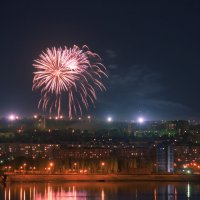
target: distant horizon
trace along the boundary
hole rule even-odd
[[[53,120],[61,120],[72,121],[91,120],[91,121],[93,120],[105,122],[110,123],[120,122],[135,123],[140,123],[142,124],[148,122],[155,122],[178,121],[187,121],[193,123],[200,123],[200,119],[191,119],[177,118],[159,119],[146,119],[144,116],[144,121],[142,122],[139,121],[140,115],[138,118],[132,119],[126,119],[112,118],[112,121],[108,121],[109,116],[102,117],[98,117],[91,115],[74,116],[71,120],[68,116],[64,115],[60,115],[60,117],[59,119],[57,115],[39,114],[37,114],[37,117],[45,117],[46,119]],[[34,119],[35,113],[32,115],[20,115],[13,113],[12,114],[6,115],[0,115],[0,120],[3,119],[10,121],[14,121],[26,119]],[[16,117],[16,118],[12,120],[11,120],[8,118],[12,115]],[[92,118],[88,119],[88,117],[89,116]]]

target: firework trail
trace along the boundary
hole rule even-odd
[[[50,113],[54,110],[56,110],[59,117],[61,110],[61,106],[63,101],[67,101],[68,105],[68,115],[70,119],[73,115],[82,114],[82,109],[84,106],[87,110],[91,102],[94,106],[94,103],[97,98],[96,91],[98,90],[103,91],[106,89],[103,83],[103,78],[107,76],[106,72],[106,68],[101,64],[101,60],[99,56],[89,50],[87,46],[80,48],[75,45],[71,48],[67,48],[66,45],[63,49],[54,47],[50,49],[49,48],[44,52],[42,52],[38,59],[34,60],[33,66],[35,67],[33,82],[33,90],[40,89],[41,93],[41,98],[38,104],[38,107],[42,107],[44,111],[48,109]]]

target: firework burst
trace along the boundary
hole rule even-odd
[[[34,60],[34,65],[35,69],[33,81],[33,90],[40,89],[41,93],[41,98],[38,104],[38,106],[43,108],[44,111],[48,109],[50,113],[55,109],[60,116],[62,102],[65,101],[68,103],[68,115],[70,119],[73,115],[82,114],[82,109],[84,106],[87,110],[92,102],[93,106],[97,97],[96,92],[98,89],[102,91],[106,89],[103,83],[103,78],[107,76],[106,72],[106,68],[101,64],[101,60],[99,56],[89,50],[87,46],[80,48],[74,45],[72,48],[54,48],[48,49],[40,55],[38,59]]]

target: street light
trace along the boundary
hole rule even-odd
[[[51,168],[49,167],[47,169],[50,173]]]
[[[75,171],[77,168],[77,163],[75,161],[74,166]]]
[[[24,163],[23,165],[24,171],[25,173],[26,165],[28,164]]]
[[[8,171],[10,171],[12,167],[10,166],[8,166]]]
[[[53,168],[54,164],[55,163],[51,162],[49,164],[48,170],[50,171],[51,169],[51,174],[53,172]]]
[[[103,171],[104,173],[105,162],[101,162],[102,173]]]

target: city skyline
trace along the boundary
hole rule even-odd
[[[200,119],[198,75],[200,71],[199,46],[199,37],[200,29],[198,25],[200,17],[199,13],[200,3],[196,1],[189,2],[185,1],[181,2],[175,1],[171,3],[167,1],[161,2],[145,2],[147,1],[121,3],[120,1],[92,1],[73,3],[75,2],[63,2],[55,3],[54,1],[42,2],[33,1],[28,3],[2,3],[2,20],[1,45],[0,50],[2,58],[1,66],[0,87],[1,93],[0,116],[6,116],[12,113],[25,116],[43,112],[37,109],[37,103],[40,97],[39,92],[32,92],[33,68],[32,63],[42,51],[53,46],[60,47],[87,44],[92,51],[96,52],[101,56],[103,64],[108,68],[109,78],[106,84],[107,92],[98,95],[98,100],[95,107],[83,112],[85,116],[91,114],[103,119],[110,117],[119,120],[135,119],[142,116],[148,120],[187,119]],[[62,109],[65,114],[66,110]]]
[[[0,103],[0,199],[40,200],[55,199],[99,199],[104,200],[127,199],[147,199],[178,199],[198,200],[200,193],[200,86],[199,82],[200,66],[200,29],[199,25],[200,17],[200,1],[195,0],[169,1],[129,0],[125,1],[117,0],[66,0],[62,1],[48,0],[11,1],[1,2],[1,31],[0,56],[1,60],[0,87],[1,94]]]

